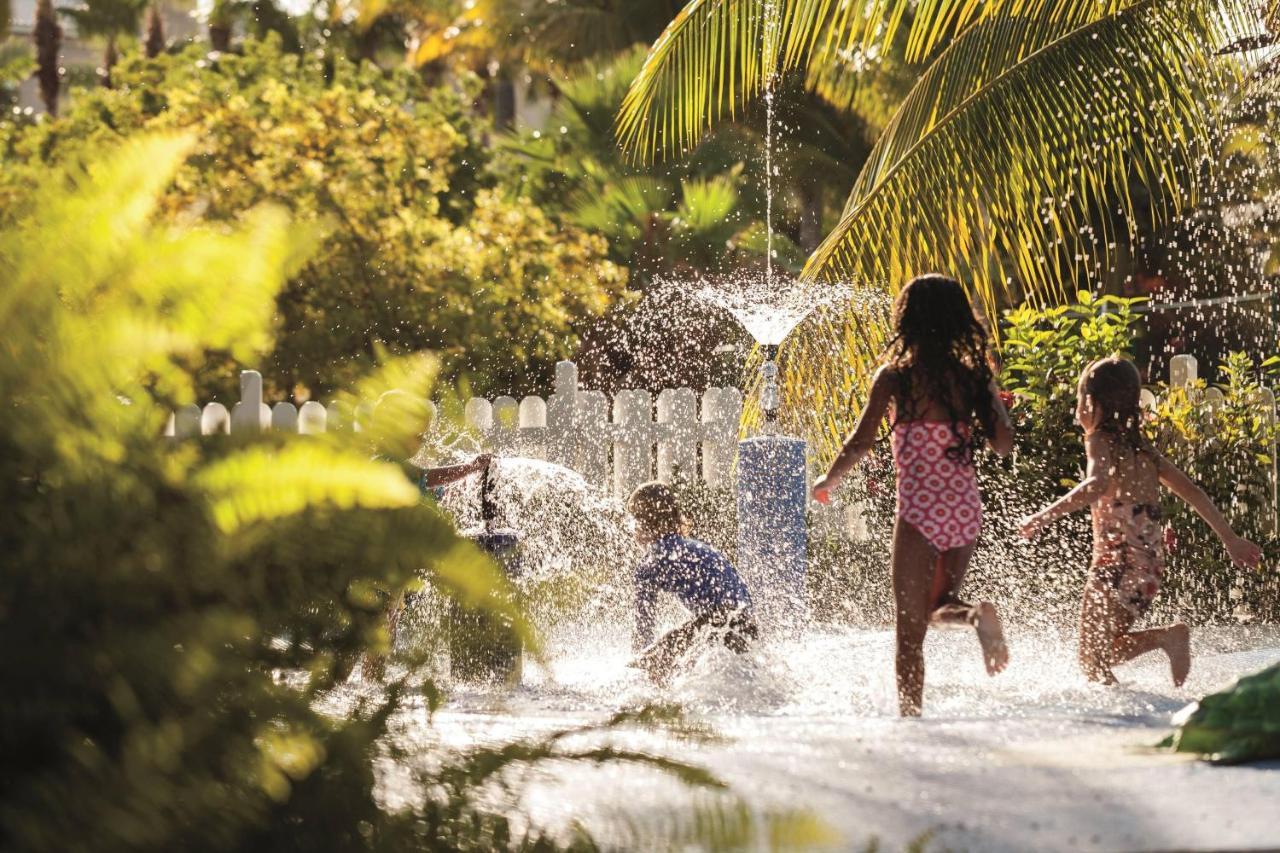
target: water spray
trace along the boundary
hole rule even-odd
[[[778,345],[763,345],[764,361],[761,368],[761,406],[763,414],[763,424],[762,433],[771,434],[777,432],[777,417],[781,402],[780,388],[778,382],[778,368],[777,363]]]
[[[522,642],[509,623],[502,618],[478,609],[465,608],[455,600],[452,605],[450,632],[450,673],[458,681],[519,684],[522,674]],[[493,495],[493,486],[495,463],[491,462],[483,471],[480,487],[480,526],[463,534],[481,550],[488,554],[501,572],[510,580],[517,578],[521,571],[520,536],[516,531],[498,526],[499,510]]]

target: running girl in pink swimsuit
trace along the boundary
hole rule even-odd
[[[921,714],[924,678],[923,644],[929,623],[966,624],[975,627],[989,675],[1003,671],[1009,658],[998,615],[991,603],[969,604],[958,597],[981,527],[982,507],[974,469],[975,453],[987,442],[1002,456],[1012,451],[1012,428],[992,372],[987,333],[973,311],[960,283],[949,277],[931,273],[913,279],[900,293],[894,306],[894,335],[875,374],[865,407],[851,435],[827,472],[813,487],[813,498],[825,504],[833,488],[873,449],[882,422],[889,415],[897,479],[897,510],[892,557],[893,586],[896,604],[897,677],[900,712],[904,717]]]
[[[1181,622],[1134,632],[1134,623],[1146,613],[1161,586],[1164,571],[1163,524],[1159,505],[1161,484],[1188,503],[1222,539],[1234,563],[1255,566],[1262,555],[1257,545],[1236,535],[1218,509],[1198,486],[1154,449],[1141,432],[1140,375],[1131,361],[1113,356],[1090,364],[1080,378],[1076,417],[1085,432],[1087,478],[1063,498],[1022,521],[1022,534],[1032,537],[1057,518],[1091,506],[1094,547],[1081,610],[1079,657],[1087,679],[1114,684],[1113,665],[1161,648],[1169,656],[1174,684],[1182,685],[1190,668],[1189,628]]]

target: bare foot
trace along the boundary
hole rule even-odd
[[[1085,674],[1088,681],[1101,684],[1105,686],[1117,686],[1119,683],[1112,670],[1108,667],[1095,666],[1091,669],[1087,669]]]
[[[1167,632],[1164,648],[1170,660],[1173,682],[1175,686],[1182,686],[1186,679],[1191,665],[1189,627],[1185,624],[1180,622],[1170,626]]]
[[[990,602],[980,602],[976,608],[976,617],[974,623],[982,650],[988,675],[994,676],[1006,668],[1008,661],[1008,649],[1004,639],[1001,623],[996,608]]]

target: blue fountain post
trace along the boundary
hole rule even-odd
[[[799,438],[773,434],[778,403],[775,364],[770,360],[765,364],[762,403],[765,413],[765,433],[739,442],[737,496],[738,520],[738,563],[753,596],[762,627],[767,631],[798,629],[804,625],[808,613],[806,587],[807,563],[807,538],[806,515],[808,495],[806,442]]]

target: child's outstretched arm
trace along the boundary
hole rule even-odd
[[[866,404],[852,432],[826,474],[815,481],[812,491],[813,499],[823,503],[829,502],[831,492],[849,471],[853,469],[870,451],[874,446],[880,424],[886,415],[896,389],[896,376],[888,367],[881,367],[874,376]]]
[[[1161,456],[1157,456],[1158,474],[1161,483],[1195,510],[1210,526],[1223,542],[1231,558],[1236,565],[1256,566],[1261,558],[1261,549],[1255,544],[1237,535],[1221,512],[1205,492],[1178,467]]]
[[[1034,536],[1047,526],[1059,518],[1091,505],[1106,493],[1111,484],[1112,468],[1110,444],[1105,435],[1099,432],[1086,434],[1085,441],[1087,468],[1085,479],[1073,489],[1061,498],[1038,512],[1023,519],[1020,525],[1022,535],[1029,538]]]
[[[992,406],[994,418],[995,430],[989,441],[991,449],[1000,456],[1007,456],[1012,452],[1014,444],[1014,434],[1011,418],[1003,400],[1004,393],[993,378],[991,384]]]
[[[430,468],[424,472],[425,485],[429,488],[435,488],[453,483],[473,474],[482,472],[492,461],[492,455],[483,452],[469,462],[455,465]]]

